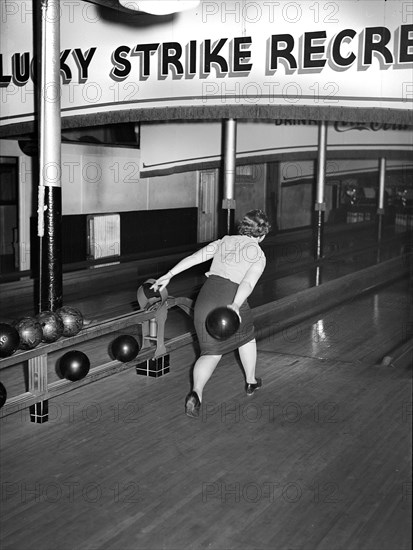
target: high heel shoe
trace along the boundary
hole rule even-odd
[[[185,409],[186,415],[190,417],[195,418],[199,417],[200,408],[201,406],[201,402],[196,392],[192,391],[188,394],[185,404]]]
[[[256,383],[254,384],[247,383],[246,386],[246,393],[248,396],[252,396],[256,390],[260,389],[262,386],[262,379],[257,377],[256,378]]]

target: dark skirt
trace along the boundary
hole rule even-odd
[[[234,350],[254,339],[255,335],[255,331],[252,312],[246,300],[240,309],[241,321],[239,329],[233,336],[226,340],[222,341],[217,340],[211,337],[207,331],[205,325],[206,318],[210,311],[217,307],[224,306],[231,304],[235,296],[239,285],[227,279],[212,274],[206,281],[200,291],[196,301],[194,315],[194,322],[199,344],[201,349],[201,355],[221,355]]]

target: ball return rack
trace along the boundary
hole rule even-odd
[[[85,324],[84,328],[75,336],[61,338],[55,342],[48,344],[42,344],[31,350],[19,350],[9,357],[0,359],[0,372],[8,368],[27,363],[27,390],[16,396],[8,398],[0,410],[0,419],[29,407],[31,423],[43,423],[48,421],[48,400],[108,376],[135,366],[138,375],[157,377],[169,373],[169,356],[170,352],[191,342],[193,338],[192,332],[165,341],[165,326],[169,309],[178,307],[191,317],[193,316],[193,300],[185,297],[169,297],[166,289],[159,292],[157,296],[147,298],[143,288],[145,284],[153,284],[155,280],[149,279],[136,290],[139,310],[98,323]],[[86,377],[74,382],[64,379],[48,382],[48,356],[54,352],[68,348],[75,349],[78,344],[118,332],[141,324],[142,338],[140,350],[135,360],[125,363],[114,360],[92,367]]]

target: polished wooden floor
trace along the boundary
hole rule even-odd
[[[50,401],[50,421],[42,425],[29,424],[26,410],[1,420],[1,550],[170,550],[175,549],[258,550],[407,550],[411,548],[411,365],[399,369],[380,366],[380,360],[395,343],[413,335],[411,283],[400,281],[373,293],[356,299],[259,342],[259,375],[263,377],[264,387],[251,398],[244,396],[242,373],[236,355],[228,354],[206,387],[201,417],[195,421],[184,416],[184,397],[190,387],[190,369],[197,352],[192,346],[173,353],[171,373],[159,379],[139,377],[130,369]]]

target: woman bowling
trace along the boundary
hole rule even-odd
[[[200,356],[194,365],[193,376],[193,388],[186,398],[185,405],[187,415],[195,418],[199,416],[204,386],[212,375],[223,354],[238,349],[242,365],[245,372],[246,392],[248,396],[253,395],[256,390],[262,386],[262,380],[255,376],[257,354],[253,316],[247,301],[264,270],[266,263],[265,255],[259,245],[268,233],[270,226],[266,214],[260,210],[250,210],[239,223],[238,235],[228,235],[213,242],[182,260],[170,271],[156,280],[152,287],[156,290],[165,288],[174,276],[196,265],[212,259],[210,269],[206,274],[207,279],[200,291],[195,304],[194,323],[201,351]],[[229,338],[222,340],[213,337],[206,329],[206,319],[209,313],[221,306],[226,306],[236,312],[241,321],[238,330]]]

